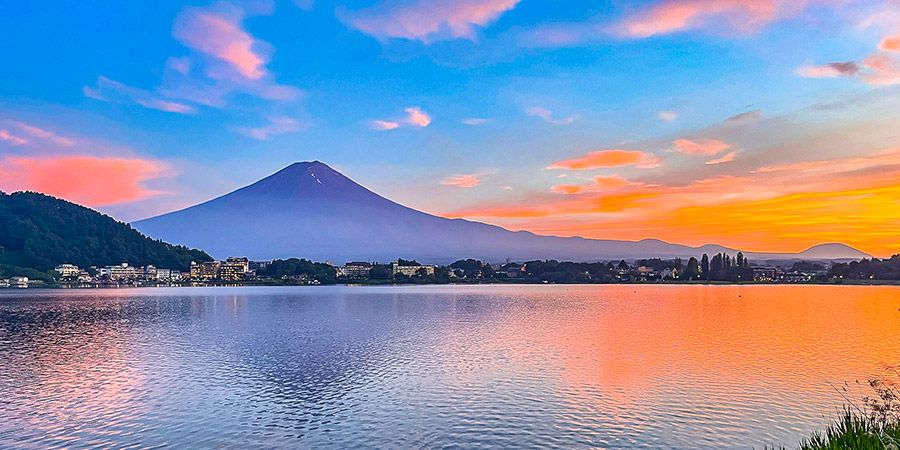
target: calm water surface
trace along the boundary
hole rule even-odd
[[[834,416],[842,401],[830,385],[882,374],[884,364],[900,363],[900,287],[772,286],[427,286],[415,287],[208,288],[50,291],[0,291],[0,448],[475,448],[479,447],[755,448],[774,442],[793,443]]]

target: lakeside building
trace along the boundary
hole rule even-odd
[[[336,271],[339,277],[340,276],[351,278],[368,278],[372,269],[372,264],[368,262],[348,262],[342,267],[337,267]]]
[[[99,272],[101,277],[105,276],[112,280],[132,280],[137,278],[137,271],[134,266],[130,266],[126,261],[119,265],[109,266],[102,267]]]
[[[398,260],[391,263],[392,275],[402,274],[406,276],[418,276],[423,269],[425,275],[434,276],[435,267],[432,265],[399,265]]]
[[[770,282],[778,280],[778,269],[771,267],[753,267],[754,279],[756,281],[765,281]]]
[[[66,278],[77,277],[82,270],[77,266],[72,264],[64,263],[56,266],[54,270],[59,273],[61,277]]]
[[[6,288],[10,287],[10,280],[8,279],[0,279],[0,288]]]
[[[228,257],[225,263],[220,264],[217,278],[224,280],[235,281],[244,279],[249,272],[249,260],[246,258]]]
[[[248,266],[250,272],[255,273],[259,270],[264,269],[270,265],[273,261],[249,261]]]
[[[222,264],[220,261],[216,261],[197,263],[192,261],[190,268],[190,278],[196,280],[209,280],[217,278],[219,274],[219,270]]]
[[[30,282],[28,277],[17,276],[9,278],[9,284],[11,287],[24,288],[28,288]]]
[[[243,274],[250,272],[250,260],[246,257],[228,257],[225,262],[225,264],[233,265],[237,267],[239,266]]]

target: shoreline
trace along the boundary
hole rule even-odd
[[[800,283],[704,281],[664,282],[579,283],[550,283],[528,282],[466,282],[444,283],[373,283],[357,282],[318,284],[286,283],[200,283],[178,284],[142,285],[123,284],[117,285],[50,285],[42,283],[34,283],[27,288],[11,286],[7,287],[0,287],[0,292],[9,291],[26,291],[30,289],[87,290],[102,290],[148,288],[182,288],[275,287],[325,287],[332,286],[355,287],[376,287],[380,286],[393,287],[418,286],[551,286],[706,286],[896,286],[900,287],[900,281],[894,280],[844,280],[840,282],[815,281]]]

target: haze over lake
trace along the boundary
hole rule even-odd
[[[883,365],[900,362],[900,288],[859,286],[533,286],[485,286],[220,288],[0,291],[0,448],[68,448],[109,447],[242,448],[513,447],[761,448],[766,443],[792,443],[826,424],[843,402],[829,383],[839,385],[882,374]]]

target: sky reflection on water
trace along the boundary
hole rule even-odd
[[[84,291],[0,291],[0,448],[63,448],[180,447],[207,448],[539,447],[746,448],[776,442],[792,443],[833,416],[842,401],[829,385],[880,375],[882,366],[900,360],[900,289],[891,287],[773,286],[426,286],[422,287],[163,289]]]

